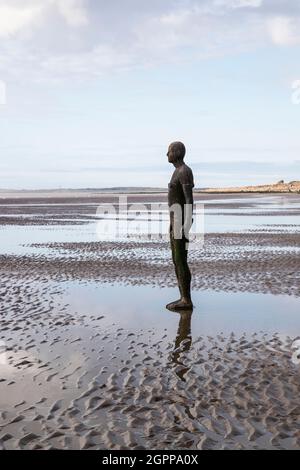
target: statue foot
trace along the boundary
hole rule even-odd
[[[166,308],[169,310],[188,310],[193,309],[193,305],[191,300],[183,299],[179,299],[178,301],[172,302],[166,305]]]

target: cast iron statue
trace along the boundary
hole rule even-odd
[[[191,280],[191,275],[187,260],[189,236],[189,231],[192,224],[193,202],[193,192],[194,182],[192,170],[184,163],[184,159],[186,151],[184,144],[180,142],[174,142],[169,146],[167,155],[168,161],[176,167],[169,184],[168,195],[168,201],[170,213],[170,240],[172,251],[172,256],[178,283],[180,294],[180,299],[165,306],[171,310],[189,310],[193,307],[190,290]]]

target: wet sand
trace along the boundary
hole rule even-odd
[[[212,336],[191,328],[198,309],[181,315],[162,311],[161,315],[170,315],[170,328],[165,318],[162,328],[148,324],[142,304],[140,314],[143,319],[139,326],[133,318],[117,319],[131,310],[130,293],[122,302],[120,286],[153,286],[153,292],[176,285],[167,242],[140,241],[75,241],[26,243],[19,253],[6,253],[4,248],[0,255],[0,295],[1,299],[0,358],[0,448],[11,449],[293,449],[300,448],[300,365],[292,361],[294,341],[300,336],[299,322],[292,336],[268,326],[268,331],[237,333],[232,323],[232,333],[218,330]],[[247,294],[275,295],[297,302],[300,290],[299,227],[297,211],[283,207],[280,213],[289,217],[293,211],[293,223],[269,224],[267,215],[261,215],[260,227],[238,232],[211,232],[206,234],[204,248],[190,252],[194,292],[209,291],[213,303],[214,292],[232,293]],[[90,202],[66,207],[62,200],[41,208],[26,199],[0,207],[2,230],[44,225],[45,229],[54,230],[66,222],[76,233],[85,224],[93,224]],[[236,209],[235,215],[250,210],[266,214],[265,204],[260,210],[255,197],[240,202],[230,199],[210,200],[217,211]],[[72,291],[77,283],[99,289],[98,308],[90,310],[72,299]],[[118,311],[112,314],[101,300],[101,285],[111,285],[117,299],[119,295]],[[300,201],[293,196],[287,201]],[[170,332],[171,324],[178,326]],[[268,214],[274,212],[271,204]]]
[[[260,232],[243,234],[213,233],[205,235],[205,247],[190,251],[189,258],[193,279],[192,283],[193,289],[212,289],[217,291],[283,294],[300,296],[300,251],[295,251],[300,245],[300,234],[265,233]],[[128,285],[143,285],[148,284],[161,287],[173,287],[177,285],[172,264],[170,262],[168,242],[116,242],[33,244],[36,248],[49,250],[50,255],[22,256],[17,257],[0,255],[1,265],[6,272],[19,273],[26,277],[30,274],[32,278],[38,280],[41,276],[59,280],[86,280],[112,283],[116,282]]]

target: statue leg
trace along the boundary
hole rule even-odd
[[[188,251],[186,250],[186,246],[187,240],[185,238],[177,240],[174,240],[175,252],[175,262],[177,273],[179,288],[182,298],[187,299],[185,300],[191,301],[191,293],[190,289],[191,283],[191,273],[189,268],[187,259]]]
[[[177,279],[179,287],[180,290],[178,271],[176,259],[176,249],[174,236],[172,231],[170,231],[170,241],[172,254],[172,258],[174,266]]]
[[[192,308],[191,294],[190,291],[191,279],[191,275],[187,260],[187,254],[186,245],[187,241],[185,238],[181,239],[175,239],[172,230],[170,232],[170,238],[172,253],[172,257],[175,268],[176,275],[179,289],[181,297],[180,300],[167,305],[167,309],[188,309]]]

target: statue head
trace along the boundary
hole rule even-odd
[[[168,158],[168,161],[173,164],[178,162],[183,161],[186,151],[184,144],[181,142],[174,142],[169,145],[169,146],[167,154]]]

